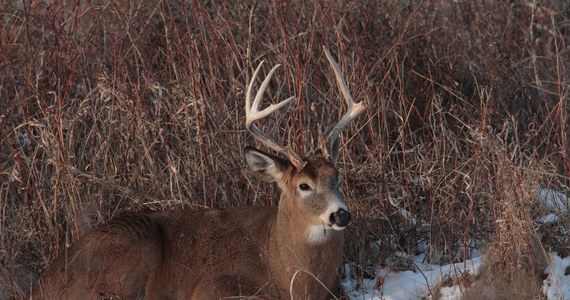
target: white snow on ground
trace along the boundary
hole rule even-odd
[[[570,273],[570,257],[562,258],[555,253],[551,253],[551,261],[545,272],[549,276],[544,280],[543,289],[543,294],[547,296],[547,299],[570,299],[570,276],[565,275],[566,273]]]
[[[538,197],[539,201],[543,203],[546,208],[552,212],[536,221],[543,224],[557,222],[559,219],[558,215],[566,213],[569,206],[569,202],[567,196],[564,194],[550,189],[542,188],[538,190]]]
[[[374,299],[385,300],[416,300],[431,299],[430,295],[434,293],[433,289],[438,287],[441,282],[451,282],[466,272],[473,275],[479,274],[485,257],[481,255],[460,263],[439,266],[422,263],[423,257],[412,258],[416,269],[396,272],[383,268],[376,271],[376,280],[368,279],[359,280],[347,279],[343,282],[343,287],[351,299],[360,300],[370,300]],[[570,300],[570,257],[561,258],[557,253],[550,253],[550,262],[545,271],[547,277],[543,282],[543,295],[550,300]],[[538,198],[550,212],[536,221],[540,224],[558,222],[560,215],[567,212],[569,205],[569,200],[565,194],[548,189],[538,189]],[[464,292],[464,287],[456,286],[441,287],[438,292],[443,300],[459,300]],[[399,256],[405,257],[404,253]],[[410,214],[408,217],[413,218]]]
[[[410,300],[431,299],[430,294],[435,293],[433,289],[437,287],[440,282],[459,277],[464,272],[474,275],[478,274],[484,260],[483,255],[460,263],[440,266],[427,264],[415,261],[416,271],[391,272],[384,269],[378,270],[376,280],[367,279],[361,280],[348,279],[343,282],[343,286],[350,299],[361,300]],[[543,283],[543,294],[550,300],[570,299],[570,257],[562,258],[557,253],[551,253],[551,261],[545,272],[548,276]],[[460,300],[465,288],[456,285],[449,287],[442,287],[439,291],[442,300]],[[376,281],[384,282],[375,289]]]
[[[559,213],[563,213],[567,211],[569,204],[568,197],[564,194],[554,190],[545,188],[541,188],[538,192],[539,201],[543,202],[546,207]]]
[[[465,272],[475,275],[479,273],[482,261],[481,257],[474,258],[465,262],[441,266],[426,264],[421,262],[422,257],[418,257],[413,261],[417,269],[413,271],[409,270],[401,272],[393,272],[384,269],[380,269],[377,274],[377,280],[384,281],[379,290],[374,290],[375,280],[366,279],[362,282],[355,280],[346,280],[343,284],[345,290],[351,299],[360,299],[407,300],[424,299],[430,295],[430,289],[433,294],[433,288],[437,286],[441,281],[459,277]],[[440,290],[444,299],[459,299],[462,290],[458,287],[450,287]]]

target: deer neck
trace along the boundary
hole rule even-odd
[[[324,281],[334,281],[339,267],[342,261],[342,257],[344,241],[344,231],[326,230],[326,238],[315,241],[311,235],[315,230],[314,225],[309,224],[303,215],[283,204],[289,203],[282,197],[279,205],[276,222],[271,230],[269,243],[273,276],[279,281],[288,286],[293,276],[298,270],[302,269],[312,273],[320,277],[325,276]]]

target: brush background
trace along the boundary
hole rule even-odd
[[[536,295],[544,265],[544,249],[568,253],[567,216],[555,224],[541,225],[534,221],[548,209],[536,199],[538,187],[551,188],[566,193],[570,179],[569,117],[570,9],[567,1],[339,1],[134,1],[2,1],[0,8],[0,277],[1,297],[24,298],[47,263],[91,228],[126,210],[257,205],[277,205],[278,187],[257,181],[247,170],[243,158],[243,146],[257,144],[244,128],[244,92],[256,66],[264,59],[263,76],[276,64],[282,64],[263,99],[266,105],[295,95],[298,100],[266,120],[261,126],[274,138],[301,153],[311,150],[319,123],[326,127],[340,119],[346,108],[321,47],[325,44],[338,60],[354,99],[367,104],[367,112],[342,133],[339,166],[344,174],[346,199],[353,216],[346,243],[346,260],[356,264],[358,277],[368,277],[377,265],[405,268],[406,263],[391,259],[396,251],[415,253],[428,251],[430,263],[458,262],[470,256],[472,249],[485,249],[491,257],[485,277],[465,280],[466,287],[476,280],[505,281],[508,289],[529,288],[528,295]]]

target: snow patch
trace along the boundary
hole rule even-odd
[[[473,275],[479,274],[482,263],[482,257],[477,257],[464,262],[440,266],[422,263],[423,257],[418,257],[414,259],[415,269],[398,272],[394,272],[386,269],[379,269],[376,280],[369,279],[359,280],[349,279],[344,281],[343,286],[345,290],[351,299],[413,300],[422,299],[429,296],[439,284],[450,279],[458,278],[465,273]],[[451,287],[445,287],[440,290],[444,299],[459,299],[462,293],[460,286],[453,286]]]

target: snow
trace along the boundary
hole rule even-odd
[[[413,261],[416,269],[399,272],[394,272],[383,268],[378,270],[377,276],[376,280],[366,279],[362,282],[352,279],[344,281],[343,286],[351,299],[362,299],[403,300],[424,299],[434,292],[433,288],[444,281],[452,280],[461,277],[464,272],[474,275],[478,275],[482,264],[482,255],[464,262],[440,266],[422,263],[423,257],[416,257]],[[462,293],[460,286],[445,287],[439,291],[442,295],[442,299],[459,299]],[[378,280],[383,282],[378,289],[374,289],[375,283]]]
[[[562,258],[556,253],[551,253],[551,260],[550,265],[546,268],[545,272],[549,276],[544,280],[543,289],[543,294],[546,295],[547,299],[570,299],[570,276],[564,275],[569,272],[566,269],[570,267],[570,257]]]
[[[564,194],[550,189],[542,188],[538,190],[538,197],[539,201],[543,203],[546,208],[551,211],[549,214],[538,219],[537,222],[543,224],[559,222],[559,215],[566,213],[569,205],[568,197]]]
[[[555,211],[559,213],[563,213],[566,212],[569,203],[566,195],[557,191],[550,189],[545,188],[541,188],[538,192],[539,201],[543,202],[547,208]]]
[[[437,292],[441,295],[438,299],[453,300],[460,300],[465,288],[459,285],[445,286],[440,284],[444,282],[453,282],[465,273],[473,275],[479,274],[484,260],[484,256],[479,256],[464,262],[439,266],[421,263],[421,256],[414,260],[416,270],[410,270],[395,272],[382,268],[378,270],[376,280],[368,279],[359,280],[355,279],[347,279],[343,282],[343,286],[350,299],[361,300],[410,300],[431,299],[431,295]],[[550,300],[570,299],[570,257],[562,258],[556,253],[550,253],[550,262],[544,272],[548,276],[543,282],[543,295]],[[375,282],[382,282],[378,286]],[[433,289],[440,287],[438,291]]]
[[[450,283],[459,282],[462,275],[469,274],[475,276],[479,274],[485,259],[484,255],[479,253],[474,254],[474,257],[463,262],[444,265],[434,265],[423,263],[425,256],[410,257],[403,253],[398,253],[397,257],[412,258],[412,270],[394,271],[387,268],[379,268],[376,272],[376,279],[354,279],[354,276],[345,276],[343,286],[350,299],[361,300],[418,300],[431,299],[436,292],[441,296],[437,299],[454,300],[460,300],[466,288],[457,284],[450,286]],[[562,257],[557,253],[551,252],[549,264],[544,271],[546,278],[543,282],[542,292],[546,299],[553,300],[570,299],[570,257]],[[567,196],[562,193],[541,187],[538,191],[538,198],[544,205],[549,213],[535,221],[544,224],[559,221],[559,216],[567,212],[569,203]],[[411,214],[403,209],[401,214],[415,221]],[[346,264],[345,269],[345,275],[351,275],[350,265]]]

